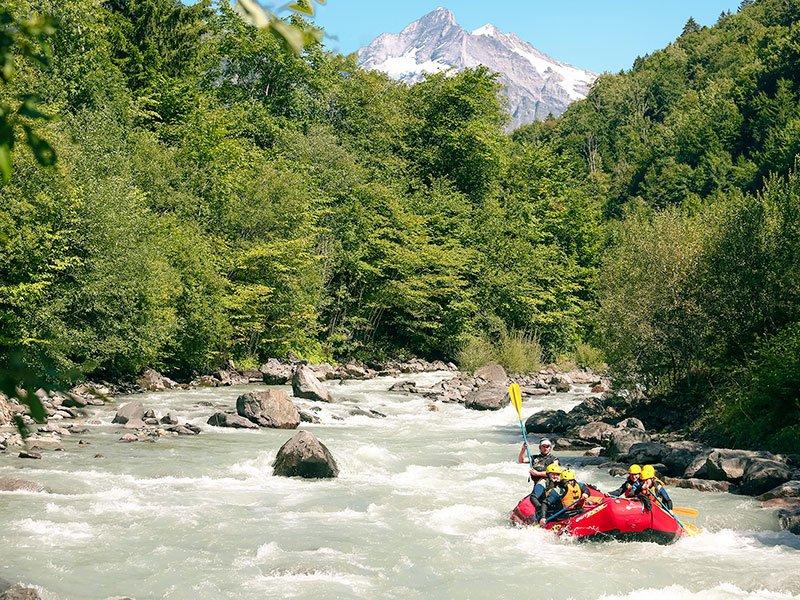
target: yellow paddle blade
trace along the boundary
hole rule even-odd
[[[677,515],[693,518],[697,518],[700,512],[696,509],[688,507],[673,507],[672,512]]]
[[[517,413],[520,420],[522,419],[522,402],[521,391],[520,386],[516,383],[512,383],[509,387],[508,393],[511,401]]]
[[[689,523],[683,525],[683,529],[688,535],[693,536],[700,534],[702,530],[694,524]]]

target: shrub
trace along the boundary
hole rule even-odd
[[[488,363],[494,361],[494,348],[491,342],[483,338],[477,337],[469,337],[460,350],[458,354],[458,363],[461,369],[468,372],[473,372]]]
[[[580,343],[576,347],[574,353],[574,360],[577,365],[582,368],[591,370],[595,372],[602,372],[608,369],[603,357],[602,351],[588,344]]]
[[[526,373],[540,371],[542,364],[542,348],[537,338],[520,332],[502,333],[499,340],[495,346],[495,360],[511,373]]]

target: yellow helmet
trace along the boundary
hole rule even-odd
[[[557,474],[561,474],[562,472],[562,468],[558,463],[554,462],[546,466],[546,473],[549,474],[555,473]]]
[[[655,477],[655,468],[651,465],[645,465],[641,471],[641,478],[646,480],[647,479],[651,479]]]
[[[639,465],[635,464],[633,464],[629,467],[628,472],[630,474],[642,474],[642,469]]]
[[[562,480],[569,481],[575,480],[576,476],[574,471],[570,469],[565,469],[561,474]]]

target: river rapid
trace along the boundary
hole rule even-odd
[[[777,531],[777,517],[748,497],[671,489],[675,504],[698,507],[703,534],[666,546],[643,543],[578,543],[538,530],[509,527],[506,515],[529,489],[525,465],[516,464],[520,433],[512,406],[496,412],[476,412],[454,403],[429,412],[424,397],[387,391],[396,378],[371,379],[331,386],[338,403],[321,407],[321,424],[303,424],[327,445],[341,468],[338,480],[314,481],[273,477],[271,465],[277,450],[294,432],[264,429],[255,431],[215,428],[204,423],[215,410],[230,410],[244,387],[166,392],[135,397],[160,415],[167,411],[204,429],[199,436],[162,438],[156,443],[119,444],[120,428],[111,425],[114,406],[93,409],[89,434],[64,438],[64,452],[45,451],[42,461],[23,460],[10,453],[0,456],[0,475],[26,478],[46,485],[51,493],[0,492],[0,578],[40,585],[44,598],[290,598],[640,598],[643,591],[650,598],[800,598],[800,537]],[[559,453],[576,466],[579,478],[609,490],[620,482],[593,466],[583,466],[579,453]],[[525,415],[546,408],[568,409],[579,402],[580,392],[540,397],[525,403]],[[431,373],[405,377],[425,387],[453,374]],[[383,412],[384,419],[348,415],[355,405]]]

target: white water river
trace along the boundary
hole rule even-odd
[[[116,597],[189,599],[312,598],[641,598],[644,591],[648,598],[800,598],[800,537],[777,531],[777,517],[748,497],[672,489],[674,503],[699,508],[703,534],[666,546],[644,543],[576,543],[537,529],[510,528],[506,515],[528,490],[525,466],[516,464],[520,433],[512,407],[493,413],[466,410],[462,405],[443,405],[438,412],[428,411],[423,397],[385,391],[398,379],[382,378],[332,386],[338,404],[323,407],[321,424],[307,425],[329,448],[341,467],[338,480],[312,481],[272,477],[271,463],[279,446],[294,432],[275,430],[247,431],[209,427],[204,421],[218,409],[231,409],[243,388],[202,389],[137,396],[149,408],[175,415],[204,427],[200,436],[164,438],[155,443],[119,444],[120,428],[110,425],[114,407],[97,408],[88,435],[65,437],[65,452],[46,451],[41,461],[21,460],[10,452],[0,456],[0,476],[15,476],[43,483],[52,493],[0,492],[0,578],[37,584],[46,598],[95,599]],[[579,401],[575,394],[556,394],[525,403],[526,414],[545,408],[569,408]],[[578,477],[609,490],[619,482],[595,467],[578,466]],[[385,420],[347,414],[355,405],[386,413]],[[425,374],[407,377],[428,386],[449,374]],[[579,453],[561,453],[578,462]],[[81,437],[92,445],[78,447]]]

